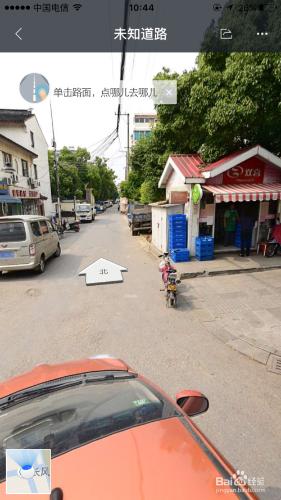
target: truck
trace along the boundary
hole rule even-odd
[[[88,203],[84,202],[78,202],[80,203],[76,203],[75,210],[76,215],[78,216],[81,222],[85,221],[86,222],[91,222],[95,220],[96,212],[96,210],[94,206]]]
[[[151,207],[147,205],[141,205],[139,204],[131,208],[130,212],[130,216],[128,219],[130,229],[133,236],[140,234],[142,232],[147,233],[151,233],[152,227],[152,218]]]

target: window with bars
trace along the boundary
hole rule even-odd
[[[26,160],[21,160],[22,166],[22,173],[23,177],[29,177],[28,166],[28,164]]]

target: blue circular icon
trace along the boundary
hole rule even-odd
[[[43,75],[36,73],[32,73],[25,76],[20,83],[20,92],[23,98],[27,101],[31,103],[37,103],[41,102],[46,99],[49,93],[49,84],[47,80]]]

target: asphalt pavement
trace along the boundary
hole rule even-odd
[[[180,286],[182,296],[177,310],[166,309],[156,259],[143,249],[138,238],[131,236],[124,217],[114,207],[99,215],[92,224],[83,224],[80,233],[66,233],[62,241],[62,254],[60,258],[49,260],[44,275],[36,275],[30,272],[10,274],[0,277],[1,349],[0,379],[4,379],[30,369],[38,363],[54,363],[105,353],[117,355],[174,396],[181,389],[197,389],[205,393],[211,403],[207,414],[197,417],[195,421],[222,453],[236,468],[245,472],[249,478],[264,479],[266,491],[258,495],[264,499],[281,499],[281,477],[280,473],[281,453],[280,439],[281,431],[280,375],[266,371],[264,365],[251,360],[226,345],[206,327],[206,318],[210,313],[204,298],[204,279],[200,280],[203,285],[195,285],[195,280],[185,280]],[[100,257],[108,259],[127,268],[123,283],[92,286],[86,286],[84,276],[79,276],[80,271]],[[212,277],[212,298],[215,309],[224,293],[221,277]],[[244,287],[244,274],[236,278],[235,290]],[[224,285],[231,291],[230,276]],[[236,299],[234,293],[232,300],[234,308]],[[202,298],[198,287],[202,286]],[[237,327],[243,328],[242,321]]]

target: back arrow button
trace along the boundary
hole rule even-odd
[[[22,40],[21,36],[19,35],[20,31],[24,28],[20,27],[17,31],[16,33],[15,31],[15,35],[21,40]]]

